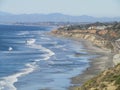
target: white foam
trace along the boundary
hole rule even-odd
[[[9,47],[8,50],[11,51],[14,49],[11,47]]]
[[[17,73],[13,75],[6,77],[2,78],[2,80],[0,80],[0,90],[16,90],[18,89],[14,86],[14,82],[15,84],[18,80],[18,78],[28,74],[32,72],[36,69],[37,65],[36,63],[40,61],[41,60],[43,59],[36,59],[34,62],[26,64],[26,66],[27,68],[20,71],[22,72],[18,73]],[[51,50],[44,47],[40,45],[34,45],[36,44],[31,45],[32,48],[36,48],[46,52],[48,53],[42,56],[44,57],[43,60],[47,60],[52,56],[55,54],[55,53],[51,51]]]
[[[14,85],[14,83],[18,81],[18,78],[24,75],[26,75],[32,72],[36,69],[36,63],[34,62],[32,63],[30,63],[26,64],[26,66],[27,68],[22,70],[20,73],[17,73],[13,75],[6,77],[2,78],[2,80],[0,80],[0,90],[17,90],[17,89]]]
[[[50,38],[42,37],[40,38],[46,40],[52,40]]]
[[[31,45],[35,43],[36,39],[28,39],[27,41],[26,39],[26,44],[29,45]]]
[[[29,32],[27,31],[22,31],[17,34],[17,35],[21,35],[19,36],[29,34]]]
[[[39,49],[46,52],[48,53],[44,55],[43,54],[44,60],[48,60],[51,56],[55,55],[55,53],[49,49],[46,48],[41,45],[37,45],[36,44],[32,45],[32,49],[33,48]]]
[[[65,45],[56,45],[55,48],[61,48],[65,47]]]

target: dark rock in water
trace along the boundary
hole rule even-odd
[[[88,55],[84,53],[75,53],[76,54],[73,56],[78,57],[85,55]]]

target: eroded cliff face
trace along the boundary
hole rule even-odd
[[[120,39],[119,39],[114,42],[116,43],[113,43],[115,54],[113,57],[114,66],[115,65],[116,65],[120,63]]]
[[[60,36],[69,37],[77,39],[83,39],[87,40],[91,42],[95,45],[103,49],[107,49],[105,48],[112,50],[110,51],[115,53],[115,56],[114,54],[113,59],[114,65],[118,65],[116,64],[120,63],[120,39],[114,40],[117,38],[119,38],[119,34],[118,36],[119,33],[109,30],[69,30],[71,31],[63,30],[54,30],[53,29],[52,34]]]
[[[110,43],[112,42],[96,34],[97,30],[73,30],[69,31],[61,30],[54,30],[51,32],[55,35],[60,35],[61,36],[74,38],[79,39],[84,39],[90,41],[95,45],[99,47],[104,49],[107,48],[112,50],[113,48],[112,44]],[[107,30],[106,30],[102,32],[103,31],[98,32],[102,35],[105,35],[107,31]]]
[[[115,31],[103,30],[98,30],[100,31],[94,30],[72,30],[68,31],[62,30],[54,30],[53,29],[52,34],[60,36],[76,38],[77,39],[84,39],[90,41],[95,45],[101,48],[105,49],[105,48],[109,49],[116,54],[113,57],[114,67],[110,68],[109,69],[102,72],[102,73],[95,77],[89,80],[81,86],[77,86],[73,89],[76,90],[120,90],[120,63],[119,65],[120,61],[120,39],[118,39],[119,37],[119,33],[113,32]]]
[[[86,30],[82,29],[84,30],[75,30],[74,28],[75,26],[64,28],[66,27],[59,28],[58,30],[54,30],[53,29],[52,34],[59,36],[69,37],[79,39],[77,40],[82,39],[83,39],[87,40],[91,42],[95,45],[99,47],[104,49],[106,48],[111,50],[111,52],[114,52],[113,61],[114,65],[113,65],[114,67],[108,69],[100,73],[100,74],[84,83],[82,86],[75,86],[73,90],[120,90],[120,24],[116,24],[112,25],[112,27],[104,29],[105,30],[94,30],[90,29]]]

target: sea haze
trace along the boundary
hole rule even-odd
[[[93,55],[88,55],[82,43],[63,38],[59,38],[51,36],[47,33],[53,28],[51,27],[47,27],[39,26],[33,27],[35,26],[18,26],[0,25],[0,90],[41,90],[45,89],[50,90],[67,90],[70,85],[71,87],[70,78],[79,74],[89,66],[89,59],[93,57]]]
[[[76,16],[66,15],[59,13],[44,14],[21,14],[17,15],[4,12],[0,12],[0,23],[6,23],[10,22],[8,23],[12,22],[10,23],[17,22],[33,22],[31,23],[36,22],[98,22],[96,21],[104,22],[119,21],[120,21],[120,17],[116,17],[112,18],[108,17],[101,17],[101,18],[89,16],[88,15]]]

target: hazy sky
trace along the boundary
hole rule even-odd
[[[17,14],[26,13],[41,13],[45,14],[50,13],[60,13],[72,15],[87,15],[99,17],[113,17],[120,16],[120,0],[0,0],[0,11],[10,12],[13,13]]]

